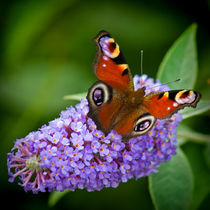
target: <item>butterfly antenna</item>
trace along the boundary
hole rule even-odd
[[[140,53],[141,59],[141,65],[140,69],[141,71],[141,75],[143,75],[143,51],[142,49]]]
[[[151,87],[153,88],[149,88],[147,89],[151,89],[161,86],[166,85],[172,83],[177,82],[181,80],[179,77],[177,80],[176,78],[176,80],[165,83],[158,85]]]

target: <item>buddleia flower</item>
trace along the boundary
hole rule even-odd
[[[123,141],[121,136],[112,130],[106,137],[101,130],[97,129],[96,125],[92,119],[87,117],[89,109],[88,104],[86,99],[82,99],[81,102],[74,107],[70,107],[60,113],[60,117],[43,126],[37,131],[29,133],[26,137],[16,140],[15,144],[12,150],[8,155],[8,161],[9,181],[13,182],[16,177],[20,180],[20,185],[24,187],[25,191],[32,191],[35,193],[55,190],[58,191],[81,189],[85,189],[89,191],[101,190],[105,187],[116,187],[122,182],[126,182],[130,179],[149,176],[154,172],[158,172],[158,168],[161,163],[171,159],[171,156],[176,154],[176,129],[182,119],[180,114],[175,114],[169,119],[157,120],[153,128],[148,132],[145,135],[130,139],[126,142]],[[146,87],[146,95],[152,92],[159,92],[169,90],[167,86],[163,85],[159,82],[147,77],[147,75],[134,76],[134,83],[135,89]]]

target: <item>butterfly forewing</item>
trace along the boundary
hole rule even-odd
[[[120,50],[119,46],[115,41],[110,34],[104,31],[101,31],[96,37],[94,40],[96,44],[98,49],[93,68],[95,73],[98,78],[112,87],[117,89],[121,91],[133,90],[133,85],[132,76],[127,63],[126,62],[122,53]]]
[[[201,96],[199,92],[191,90],[173,90],[171,91],[167,91],[159,93],[157,93],[146,96],[143,105],[144,109],[154,116],[159,119],[168,118],[179,110],[182,109],[187,106],[196,107],[197,104]]]

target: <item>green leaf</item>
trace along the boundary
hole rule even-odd
[[[5,50],[4,61],[6,65],[14,67],[22,60],[27,53],[28,49],[32,46],[35,41],[46,29],[55,20],[56,16],[59,16],[65,9],[77,0],[50,0],[44,1],[38,0],[36,1],[27,1],[23,4],[16,4],[12,11],[13,22],[9,25],[8,29],[6,32],[7,36],[5,38],[5,42],[7,46]],[[29,19],[31,21],[25,21]]]
[[[193,177],[190,166],[187,159],[181,149],[177,149],[177,155],[173,156],[170,161],[161,165],[158,173],[154,174],[149,177],[149,188],[152,199],[156,209],[161,210],[177,210],[177,209],[181,210],[185,210],[189,207],[192,196],[193,184]]]
[[[201,209],[203,208],[199,208],[199,207],[202,202],[210,192],[210,186],[209,188],[210,178],[210,170],[207,165],[203,154],[205,148],[204,145],[197,144],[193,143],[188,143],[183,146],[183,148],[188,159],[190,163],[194,177],[194,186],[193,195],[190,207],[190,210],[194,210]]]
[[[177,144],[179,147],[183,145],[189,141],[184,137],[178,137],[177,140]]]
[[[197,132],[190,128],[186,126],[182,125],[180,126],[179,126],[177,130],[178,130],[177,136],[180,137],[187,139],[188,139],[197,143],[210,143],[210,135],[204,134]]]
[[[192,107],[187,107],[179,112],[181,113],[181,114],[183,118],[184,119],[195,116],[196,115],[198,115],[207,111],[210,110],[210,100],[203,100],[199,101],[196,108],[194,109],[190,108]]]
[[[79,101],[83,98],[86,98],[87,94],[86,91],[85,93],[81,93],[75,94],[67,95],[62,98],[65,100],[74,100]]]
[[[194,85],[196,80],[197,74],[197,57],[196,44],[195,40],[196,32],[197,27],[196,24],[192,24],[178,39],[167,52],[162,62],[159,67],[157,74],[157,78],[163,83],[169,82],[179,78],[182,79],[178,82],[170,83],[169,85],[171,89],[189,89],[193,88]]]
[[[49,200],[48,201],[48,205],[51,207],[55,205],[60,199],[68,193],[71,191],[69,190],[64,190],[66,191],[60,192],[54,191],[50,193]]]
[[[206,146],[204,150],[204,156],[206,163],[207,164],[209,169],[210,169],[210,141]]]

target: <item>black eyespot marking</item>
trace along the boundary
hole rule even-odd
[[[99,106],[103,104],[104,100],[104,93],[102,89],[100,88],[96,88],[93,93],[92,98],[95,104],[95,105]]]
[[[134,128],[134,135],[142,135],[149,131],[153,126],[156,120],[156,118],[150,114],[149,113],[145,113],[141,115],[140,116],[137,120],[136,120]]]
[[[114,42],[112,42],[111,45],[114,50],[116,47],[116,43]]]
[[[127,68],[122,72],[122,76],[127,75],[128,75],[128,69]]]
[[[161,99],[163,97],[164,93],[165,92],[161,93],[158,97],[158,99]]]
[[[88,91],[87,98],[90,109],[97,109],[97,107],[101,106],[110,102],[112,98],[113,93],[113,89],[108,85],[101,81],[97,81],[90,87]]]
[[[171,100],[175,100],[176,94],[180,91],[174,90],[175,91],[171,90],[173,91],[169,91],[169,97],[167,97]]]
[[[188,90],[182,94],[181,99],[183,97],[187,97],[189,94],[190,90]]]
[[[151,122],[151,121],[147,119],[141,122],[135,126],[134,131],[138,132],[139,131],[144,131],[145,130],[150,126]]]
[[[114,58],[111,59],[117,64],[126,64],[125,58],[124,57],[122,53],[121,51],[118,56]]]

